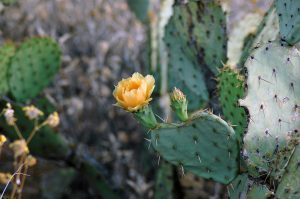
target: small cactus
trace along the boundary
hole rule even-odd
[[[247,124],[247,115],[243,107],[240,107],[238,101],[240,98],[244,97],[244,77],[238,73],[238,71],[232,69],[228,66],[224,66],[224,68],[220,70],[217,80],[218,80],[218,88],[219,98],[225,119],[231,123],[241,143],[242,141]]]

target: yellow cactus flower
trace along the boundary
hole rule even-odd
[[[12,107],[10,103],[7,103],[6,106],[7,108],[4,109],[4,116],[8,125],[12,126],[15,125],[16,120],[17,120],[14,116],[14,109],[13,111]]]
[[[8,183],[12,177],[13,176],[9,173],[2,173],[1,171],[0,176],[0,184],[4,184],[4,185]]]
[[[7,138],[3,135],[0,134],[0,147],[4,145],[3,144],[7,141]]]
[[[12,150],[14,153],[14,157],[16,158],[24,154],[28,154],[29,152],[29,151],[26,141],[23,139],[19,139],[21,140],[16,140],[8,146],[12,149]]]
[[[130,77],[126,79],[122,79],[115,88],[114,92],[113,90],[113,95],[117,101],[117,105],[123,108],[128,111],[133,112],[134,112],[140,109],[149,104],[150,101],[152,100],[151,95],[154,89],[155,85],[155,81],[154,77],[150,75],[144,76],[136,72]]]
[[[60,119],[58,113],[56,112],[53,113],[48,116],[48,117],[46,121],[47,125],[48,125],[53,128],[57,126],[58,126],[59,122],[60,124]]]
[[[31,106],[27,106],[23,107],[23,111],[24,111],[26,116],[31,120],[36,119],[41,116],[43,116],[43,112],[34,106],[32,104]]]

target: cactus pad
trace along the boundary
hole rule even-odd
[[[265,186],[254,182],[248,178],[247,174],[241,174],[232,182],[228,188],[230,196],[230,199],[246,199],[244,198],[251,199],[265,199],[272,195],[272,192]]]
[[[174,184],[174,175],[173,166],[170,164],[164,161],[163,160],[161,165],[160,163],[160,166],[157,172],[155,182],[155,186],[154,199],[170,199],[174,198],[173,194]]]
[[[300,198],[300,175],[299,171],[300,163],[300,145],[298,145],[295,149],[295,150],[290,160],[285,173],[282,178],[276,192],[276,196],[279,198],[294,199]]]
[[[272,5],[266,14],[258,27],[256,32],[255,35],[250,35],[245,42],[242,54],[240,58],[238,66],[243,67],[247,58],[248,58],[255,47],[262,45],[268,42],[269,41],[273,41],[279,38],[279,26],[278,17],[274,5]]]
[[[174,6],[174,13],[166,27],[164,41],[165,41],[169,56],[168,79],[168,87],[170,91],[175,87],[177,87],[185,93],[190,100],[189,102],[189,106],[191,110],[199,109],[199,107],[203,107],[204,103],[208,101],[208,93],[205,82],[204,72],[209,70],[216,75],[218,71],[217,69],[222,66],[222,62],[226,63],[226,51],[227,47],[226,42],[225,15],[222,10],[221,7],[212,2],[210,3],[199,2],[190,2],[186,4]]]
[[[17,50],[11,61],[11,65],[8,70],[8,81],[11,92],[14,98],[18,101],[24,101],[34,97],[42,91],[50,82],[59,69],[60,65],[60,51],[59,46],[55,42],[48,38],[33,38],[24,42]]]
[[[8,91],[9,90],[8,85],[7,74],[7,70],[8,70],[11,58],[14,55],[15,51],[15,47],[13,44],[9,43],[5,44],[0,48],[0,72],[1,70],[0,77],[0,95],[5,95]]]
[[[284,47],[280,44],[276,42],[269,42],[254,51],[247,61],[245,65],[248,71],[248,77],[247,81],[248,89],[246,98],[240,101],[240,104],[244,106],[249,110],[250,116],[248,127],[248,131],[244,138],[244,152],[249,168],[255,168],[255,170],[250,169],[252,175],[257,176],[261,172],[270,175],[271,178],[278,179],[281,175],[294,147],[298,142],[295,138],[300,126],[299,108],[300,94],[300,80],[299,76],[300,72],[300,61],[299,52],[294,48]]]
[[[225,184],[234,179],[237,174],[239,163],[239,148],[238,141],[233,129],[224,121],[220,118],[210,113],[202,112],[201,111],[192,115],[186,123],[176,124],[162,124],[151,132],[151,142],[156,152],[166,160],[179,167],[182,171],[186,170],[191,172],[198,176],[214,180]]]
[[[140,21],[145,22],[147,18],[148,14],[149,0],[127,0],[127,3],[130,9]]]
[[[227,186],[229,193],[229,195],[230,199],[239,199],[246,198],[248,190],[249,180],[247,174],[240,174],[242,175],[238,175],[231,184]]]
[[[276,0],[275,3],[277,12],[279,17],[280,29],[280,33],[281,39],[287,42],[288,44],[293,45],[300,41],[300,1],[298,0]]]
[[[218,76],[218,87],[219,99],[221,103],[223,114],[226,120],[231,122],[236,133],[240,141],[242,141],[245,129],[247,125],[247,117],[244,108],[239,106],[238,100],[244,96],[244,78],[237,72],[227,66],[225,66],[220,72]]]

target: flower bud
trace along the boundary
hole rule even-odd
[[[186,121],[188,119],[187,108],[188,103],[186,97],[182,92],[182,91],[178,89],[175,87],[173,90],[173,91],[170,96],[171,100],[171,107],[173,111],[174,111],[181,121]]]

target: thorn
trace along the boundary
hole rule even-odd
[[[286,103],[286,102],[290,100],[288,99],[290,98],[286,97],[282,99],[282,103]]]
[[[152,130],[153,129],[149,129],[147,132],[148,135]]]
[[[184,176],[185,175],[183,165],[181,163],[180,168],[181,166],[182,175]]]
[[[155,142],[157,147],[158,143],[157,145],[157,140],[158,140],[156,136]]]
[[[148,151],[150,148],[151,144],[151,140],[146,138],[143,138],[150,143],[148,145]]]
[[[160,159],[160,155],[158,155],[158,165],[159,167]]]
[[[155,116],[159,118],[162,122],[166,123],[166,121],[158,115],[156,113]]]
[[[232,183],[230,183],[230,187],[231,187],[234,192],[235,190]]]
[[[293,93],[294,91],[294,83],[292,81],[290,84],[290,88],[292,91]]]
[[[229,198],[230,198],[230,192],[227,186],[227,190]]]
[[[269,131],[268,127],[265,131],[265,134],[270,136],[273,137],[269,132]]]
[[[274,67],[273,69],[272,76],[276,77],[275,78],[275,80],[277,80],[276,75],[276,71]]]
[[[273,84],[271,82],[265,79],[260,76],[258,76],[259,84],[260,86],[260,80],[264,81],[268,83]]]
[[[259,110],[263,112],[263,113],[265,117],[264,107],[263,103],[262,105],[261,103]]]
[[[197,157],[200,163],[202,163],[201,159],[199,154],[197,154]]]
[[[278,102],[278,97],[276,93],[274,96],[275,101]]]

